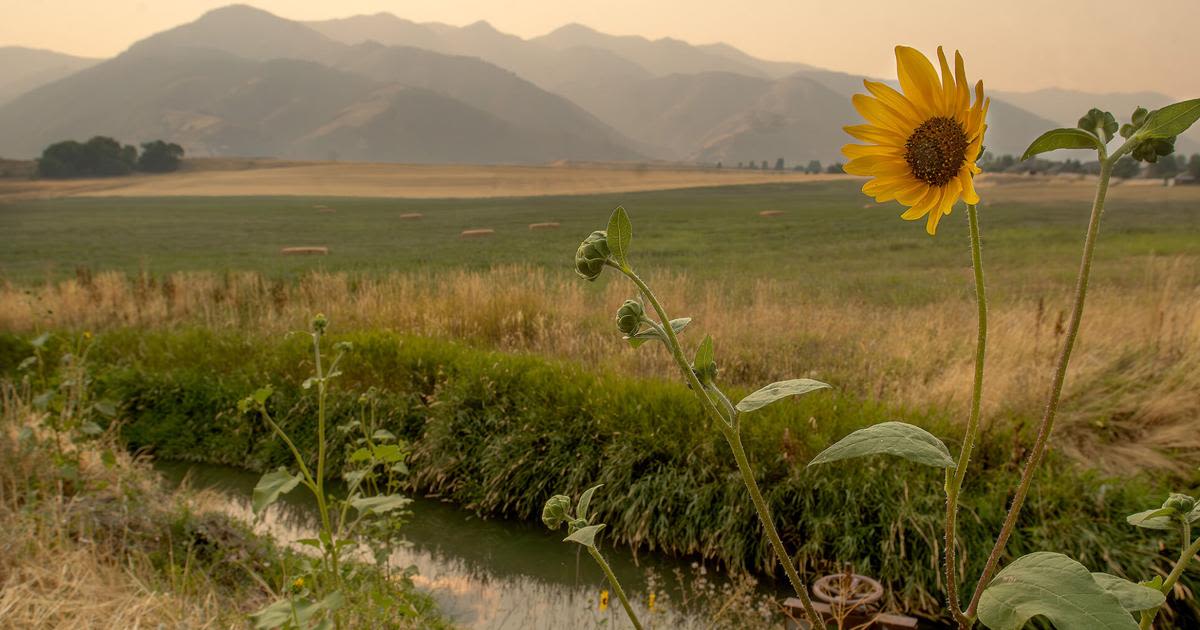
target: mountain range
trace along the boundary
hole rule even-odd
[[[862,77],[796,63],[761,60],[725,44],[693,45],[679,40],[607,35],[574,23],[530,40],[503,33],[482,21],[464,27],[412,22],[386,13],[307,23],[288,20],[246,5],[231,5],[138,42],[114,58],[100,61],[25,49],[0,48],[0,156],[32,157],[53,141],[103,134],[134,143],[162,137],[180,143],[192,155],[415,162],[547,162],[557,160],[666,160],[732,164],[783,158],[790,164],[840,160],[840,146],[848,141],[840,127],[860,121],[848,98],[862,89]],[[987,145],[992,152],[1019,154],[1033,137],[1053,126],[1068,124],[1097,102],[1124,116],[1136,103],[1153,108],[1169,101],[1159,93],[1097,95],[1060,91],[993,94]]]

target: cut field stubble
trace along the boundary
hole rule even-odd
[[[128,327],[235,327],[271,336],[302,329],[312,312],[322,311],[341,323],[341,330],[380,329],[459,340],[507,351],[528,352],[598,364],[646,377],[669,377],[659,348],[637,353],[613,339],[612,320],[602,315],[630,296],[620,283],[588,288],[539,268],[505,267],[491,270],[401,274],[373,278],[336,274],[310,274],[296,284],[269,280],[257,274],[177,273],[160,281],[108,272],[38,288],[0,287],[0,330],[29,333],[47,329],[101,330]],[[818,378],[857,394],[919,408],[935,407],[965,419],[971,389],[974,304],[966,296],[907,307],[828,299],[808,302],[799,284],[764,280],[732,287],[718,281],[697,285],[674,273],[653,279],[668,302],[689,304],[694,323],[687,346],[709,333],[723,341],[721,379],[745,387],[794,375]],[[1200,463],[1200,435],[1193,429],[1200,412],[1200,274],[1191,259],[1150,259],[1137,290],[1097,289],[1089,303],[1080,350],[1072,364],[1054,447],[1081,461],[1117,474],[1149,469],[1182,474]],[[1014,299],[993,306],[988,376],[983,403],[985,426],[993,422],[1033,422],[1045,393],[1036,377],[1051,364],[1060,341],[1067,295],[1058,300]]]

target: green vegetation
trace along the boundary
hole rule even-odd
[[[136,171],[163,173],[177,170],[185,151],[177,144],[157,140],[142,144],[143,153],[139,156],[137,148],[131,145],[122,145],[111,137],[96,136],[83,143],[72,140],[57,142],[46,147],[37,163],[37,176],[44,178],[58,179],[88,177],[104,177],[126,175]]]
[[[90,335],[44,336],[27,344],[4,343],[4,379],[0,391],[0,525],[7,535],[0,549],[0,570],[8,581],[0,596],[0,627],[245,627],[249,613],[282,594],[304,595],[309,558],[253,532],[248,524],[214,510],[204,495],[181,490],[170,493],[146,461],[120,450],[113,410],[104,399],[91,395]],[[391,576],[355,559],[346,573],[346,589],[354,593],[339,613],[348,627],[446,628],[429,597],[416,592],[408,576]],[[28,358],[13,365],[13,352],[24,352]]]
[[[893,304],[928,303],[949,295],[969,295],[961,280],[964,247],[961,239],[920,239],[894,226],[896,207],[864,204],[856,182],[842,181],[567,197],[423,200],[290,198],[79,198],[12,202],[0,207],[0,225],[7,243],[0,255],[0,274],[9,281],[27,283],[73,275],[78,267],[159,275],[178,270],[258,270],[271,277],[293,278],[315,269],[374,274],[411,270],[480,269],[507,264],[532,264],[557,270],[578,244],[578,234],[590,232],[618,204],[644,218],[642,258],[656,270],[685,272],[695,279],[731,277],[745,273],[760,279],[803,278],[804,300],[824,296]],[[980,211],[988,227],[985,240],[998,300],[1043,288],[1068,286],[1076,260],[1076,234],[1085,224],[1089,206],[1085,195],[1078,200],[992,201]],[[1110,286],[1137,286],[1141,279],[1128,271],[1139,255],[1200,255],[1200,216],[1192,202],[1140,195],[1114,199],[1097,256],[1096,279]],[[281,247],[327,245],[329,256],[280,256]],[[460,231],[472,228],[495,228],[491,237],[461,240]],[[965,232],[965,212],[948,216],[947,230]],[[559,230],[528,230],[530,222],[560,221]],[[782,216],[758,217],[761,210],[782,210]],[[403,220],[400,214],[422,212],[422,219]],[[337,212],[319,212],[318,204]]]
[[[378,388],[380,425],[413,443],[411,490],[434,493],[486,515],[536,521],[552,493],[605,483],[605,498],[592,511],[614,543],[710,558],[732,566],[761,569],[775,565],[721,436],[704,428],[698,399],[683,386],[651,379],[634,379],[536,357],[481,351],[450,342],[376,332],[334,336],[356,348],[341,377],[348,389]],[[953,449],[962,429],[938,410],[890,408],[834,391],[766,408],[743,427],[744,443],[784,541],[805,560],[807,574],[837,570],[843,560],[887,583],[894,605],[935,617],[942,606],[937,557],[944,505],[941,474],[907,462],[878,459],[852,465],[834,464],[820,475],[806,472],[802,464],[838,437],[884,419],[905,419],[947,439]],[[158,332],[127,330],[101,334],[92,355],[100,393],[121,403],[124,438],[131,448],[148,448],[159,457],[232,464],[264,472],[292,459],[287,450],[257,421],[236,411],[238,400],[266,382],[276,386],[269,407],[303,453],[315,453],[316,435],[312,397],[296,384],[309,373],[308,340],[184,328]],[[1011,556],[1048,548],[1062,550],[1094,569],[1125,576],[1142,571],[1149,556],[1167,568],[1174,558],[1153,537],[1125,524],[1123,515],[1144,509],[1142,496],[1163,489],[1152,479],[1118,480],[1083,471],[1052,454],[1009,546]],[[997,423],[977,451],[962,508],[960,540],[972,549],[987,545],[1003,517],[1007,494],[1018,474],[1014,443],[1027,443],[1029,436]],[[0,369],[9,374],[29,349],[21,339],[0,336]],[[333,394],[328,403],[330,422],[339,424],[357,416],[357,396]],[[333,436],[330,467],[340,469],[346,436]],[[973,554],[962,568],[976,575],[984,558]],[[1177,620],[1196,619],[1197,610],[1176,608]],[[1183,581],[1194,589],[1200,577],[1193,567]]]

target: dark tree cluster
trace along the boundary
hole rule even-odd
[[[142,144],[142,151],[140,155],[136,147],[129,145],[123,145],[111,137],[97,136],[83,143],[71,140],[54,143],[46,148],[37,162],[37,173],[39,177],[60,179],[65,178],[122,176],[137,171],[156,173],[170,172],[178,169],[185,151],[179,145],[159,140]]]

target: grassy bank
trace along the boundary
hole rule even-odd
[[[594,483],[606,483],[606,500],[596,508],[617,544],[711,558],[731,566],[768,570],[772,563],[724,445],[705,428],[695,398],[682,386],[660,380],[621,378],[602,366],[591,368],[536,357],[483,351],[449,342],[377,332],[339,336],[356,345],[339,386],[353,390],[333,399],[333,421],[358,413],[358,392],[376,386],[387,426],[414,443],[411,482],[417,491],[434,493],[489,516],[536,520],[545,499],[557,492],[577,492]],[[809,574],[837,569],[843,561],[884,580],[897,607],[929,614],[939,609],[941,587],[936,563],[942,508],[938,474],[886,458],[806,472],[802,465],[823,446],[854,429],[886,419],[902,419],[928,428],[955,447],[956,422],[931,407],[886,407],[846,393],[819,394],[764,410],[746,425],[746,445],[786,542],[803,556]],[[236,400],[267,382],[277,388],[272,409],[307,452],[313,444],[311,402],[297,384],[309,371],[303,339],[185,328],[169,331],[112,331],[99,338],[93,357],[101,390],[121,401],[129,421],[121,431],[131,447],[148,449],[160,457],[220,462],[262,471],[287,460],[287,455],[257,422],[236,412]],[[1147,478],[1114,478],[1088,472],[1056,456],[1040,478],[1008,552],[1014,556],[1040,549],[1059,549],[1094,569],[1137,578],[1148,576],[1147,558],[1156,558],[1160,569],[1171,560],[1155,538],[1124,524],[1124,516],[1154,503],[1160,488]],[[966,575],[977,575],[985,549],[999,524],[1026,439],[1016,424],[992,423],[973,465],[962,522],[962,539],[969,550]],[[21,356],[20,341],[7,336],[0,357]],[[1186,582],[1194,588],[1199,576],[1193,571]]]
[[[252,626],[249,615],[289,590],[300,559],[296,552],[252,531],[251,525],[221,513],[215,496],[181,489],[168,491],[148,463],[120,449],[112,432],[92,437],[50,429],[47,412],[27,388],[0,382],[0,529],[5,533],[0,544],[0,628],[239,628]],[[392,582],[368,569],[354,574],[355,597],[349,598],[341,618],[357,627],[421,628],[445,627],[431,600],[404,582]]]
[[[611,316],[629,294],[627,286],[602,279],[600,287],[580,281],[565,268],[509,267],[480,272],[458,271],[395,274],[377,278],[338,274],[311,274],[296,283],[272,281],[259,274],[179,274],[160,279],[105,273],[38,288],[0,287],[0,329],[32,336],[43,330],[100,331],[132,327],[160,331],[191,327],[241,330],[259,338],[279,337],[305,327],[313,312],[326,312],[341,330],[382,330],[461,341],[480,347],[572,360],[636,376],[674,378],[673,367],[662,348],[648,345],[635,352],[619,341]],[[934,288],[936,300],[884,305],[869,299],[810,298],[806,279],[699,281],[685,274],[650,274],[650,281],[674,315],[694,317],[689,335],[712,334],[717,341],[724,382],[750,387],[799,375],[820,378],[855,396],[913,407],[934,407],[959,420],[966,417],[972,387],[975,304],[945,283]],[[1200,435],[1192,428],[1200,406],[1200,268],[1189,258],[1149,258],[1124,269],[1124,284],[1100,283],[1092,293],[1056,430],[1057,447],[1074,459],[1118,475],[1148,470],[1178,474],[1200,466]],[[1044,382],[1062,339],[1067,293],[1036,290],[1048,271],[1017,284],[1028,294],[993,297],[988,379],[983,403],[985,423],[1030,423],[1044,404]]]

